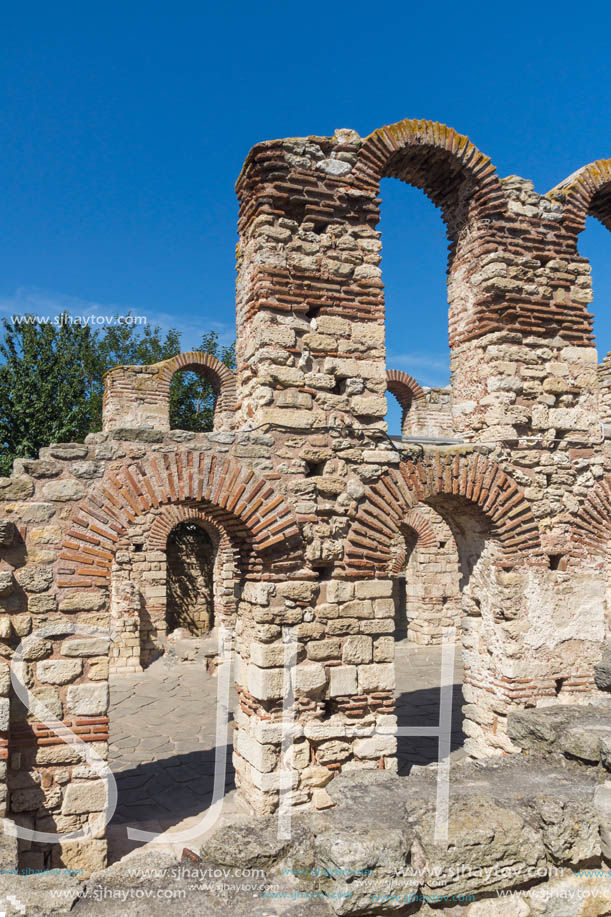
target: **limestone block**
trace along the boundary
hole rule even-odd
[[[82,663],[80,659],[78,660],[49,660],[37,663],[37,678],[43,683],[63,685],[72,681],[82,674]]]
[[[354,753],[357,757],[368,759],[394,755],[396,752],[397,744],[396,737],[392,735],[382,734],[376,734],[369,737],[356,739],[353,748]]]
[[[363,620],[359,622],[359,630],[363,633],[376,635],[381,634],[393,634],[395,629],[395,623],[393,618],[378,618],[380,619],[368,620]]]
[[[59,612],[69,613],[100,610],[105,606],[107,599],[105,593],[92,591],[84,591],[69,595],[62,599],[59,604]]]
[[[109,698],[108,683],[92,685],[87,684],[71,686],[68,690],[68,707],[70,711],[78,715],[92,716],[105,715],[108,710]]]
[[[73,783],[67,786],[65,792],[61,810],[63,815],[77,815],[92,812],[100,812],[104,808],[106,799],[105,784],[101,780],[97,781],[89,781],[85,783]]]
[[[382,395],[362,394],[353,397],[351,404],[355,414],[359,416],[378,417],[385,417],[388,409],[385,397]],[[399,456],[395,453],[384,453],[385,457],[384,461],[399,461]],[[375,459],[369,459],[365,457],[365,461],[375,461]]]
[[[364,635],[351,635],[346,638],[343,645],[342,654],[342,661],[347,664],[355,664],[370,663],[372,660],[372,646],[373,642],[371,637]]]
[[[394,666],[391,664],[374,664],[359,666],[358,674],[359,692],[386,690],[393,690],[395,686]]]
[[[309,660],[296,665],[295,676],[295,693],[297,697],[302,696],[315,696],[321,693],[326,687],[326,677],[325,668],[318,663]]]
[[[251,663],[247,666],[247,683],[248,691],[256,698],[260,700],[266,700],[279,699],[283,697],[283,688],[284,670],[281,668],[261,668]]]
[[[344,760],[350,756],[352,752],[352,748],[350,743],[344,740],[333,739],[321,743],[316,750],[316,756],[319,763],[324,764],[329,764]]]
[[[356,596],[358,599],[377,598],[387,598],[392,596],[393,590],[393,584],[391,580],[364,580],[355,583]]]
[[[373,602],[374,608],[374,614],[376,618],[387,618],[393,616],[395,612],[395,604],[393,599],[378,599]],[[440,592],[445,592],[445,587],[442,585],[438,586]]]
[[[400,462],[400,456],[396,451],[389,449],[378,449],[374,450],[364,450],[363,455],[363,461],[372,464],[382,465],[391,464],[396,464]]]
[[[313,332],[303,336],[302,342],[309,350],[320,351],[333,351],[337,350],[337,339],[327,334]]]
[[[320,640],[307,642],[307,654],[309,659],[317,660],[340,659],[342,650],[341,641],[337,638],[331,638]]]
[[[319,590],[319,584],[308,581],[291,581],[277,585],[277,593],[285,598],[289,598],[293,600],[311,602],[317,594]]]
[[[374,662],[392,662],[394,657],[394,638],[390,636],[379,637],[374,643],[373,656]]]
[[[103,839],[88,839],[87,841],[67,842],[60,844],[61,856],[61,862],[67,869],[78,870],[83,870],[82,875],[86,876],[106,868],[108,849],[107,841]]]
[[[253,642],[249,645],[250,653],[250,658],[252,663],[263,668],[270,668],[282,666],[284,665],[285,648],[284,643],[264,644]]]
[[[332,739],[345,737],[347,733],[347,725],[342,721],[332,718],[322,723],[311,722],[304,725],[304,735],[308,738],[314,741],[322,741]]]
[[[352,618],[363,618],[368,619],[374,617],[372,601],[367,600],[354,600],[343,605],[341,609],[341,613],[343,617]]]
[[[322,787],[328,784],[333,777],[333,772],[324,766],[316,765],[311,765],[301,772],[300,786],[305,787]]]
[[[0,662],[0,696],[8,696],[10,689],[11,682],[10,675],[10,669],[8,665]]]
[[[335,806],[335,802],[334,801],[324,788],[314,788],[312,792],[312,803],[315,809],[321,810],[331,808]]]
[[[323,368],[325,373],[329,373],[334,375],[339,378],[361,377],[365,379],[383,378],[385,373],[384,365],[379,361],[374,362],[349,358],[330,357],[325,359]]]
[[[56,459],[67,461],[86,458],[88,454],[88,446],[78,443],[64,443],[62,444],[53,444],[48,447],[48,452],[50,456]]]
[[[61,648],[62,656],[75,657],[101,656],[108,653],[110,643],[109,638],[101,637],[80,637],[75,639],[64,641]]]
[[[37,700],[38,700],[58,719],[62,719],[63,715],[63,707],[58,690],[49,686],[36,686],[30,690]]]
[[[49,641],[42,639],[37,639],[34,637],[24,639],[22,646],[22,654],[25,661],[35,661],[44,659],[51,654],[53,647]]]
[[[43,487],[42,494],[45,500],[65,502],[82,499],[86,495],[87,491],[83,484],[78,481],[69,478],[50,482]]]
[[[333,666],[330,670],[330,684],[329,693],[331,697],[352,695],[357,693],[357,667],[350,665],[344,665],[340,666]]]
[[[297,770],[304,770],[309,765],[311,757],[310,744],[306,739],[298,742],[294,742],[292,746],[292,766]]]
[[[62,744],[63,745],[50,746],[38,749],[35,758],[36,764],[46,766],[71,764],[81,762],[82,758],[76,749],[70,745]],[[107,743],[97,742],[90,745],[92,749],[98,752],[102,758],[106,758],[108,748]]]
[[[332,580],[327,583],[327,602],[348,602],[354,598],[354,583],[345,582],[342,580]]]
[[[10,701],[8,697],[0,698],[0,732],[7,732],[9,728],[10,716]]]
[[[102,462],[90,461],[81,461],[75,462],[71,465],[71,471],[76,477],[84,479],[91,479],[102,476],[104,472],[104,465]]]
[[[237,737],[237,751],[246,761],[260,772],[265,773],[269,773],[275,769],[279,759],[279,750],[277,746],[259,743],[255,738],[247,734],[243,730],[238,730]]]
[[[12,616],[11,621],[11,625],[16,635],[22,637],[30,633],[32,626],[32,618],[30,614],[21,614]]]
[[[45,794],[41,787],[37,786],[21,789],[15,789],[11,791],[10,801],[12,812],[27,812],[36,811],[44,805],[45,801]]]
[[[4,511],[12,515],[22,523],[39,523],[47,521],[56,513],[56,508],[48,503],[11,503],[3,507]]]
[[[30,477],[24,476],[16,476],[14,477],[4,477],[0,478],[0,500],[3,501],[24,499],[30,497],[34,492],[34,484]]]
[[[45,593],[47,594],[39,594],[35,595],[31,594],[28,598],[28,607],[31,612],[35,614],[40,614],[56,610],[57,602],[55,595]]]
[[[307,393],[301,392],[295,389],[288,389],[279,393],[277,400],[277,406],[282,408],[311,409],[313,404],[313,400],[311,395]],[[266,447],[249,447],[252,449],[263,449]],[[244,457],[244,451],[239,454]],[[263,454],[267,454],[267,449]]]
[[[88,673],[90,680],[96,681],[97,680],[107,680],[109,672],[109,662],[108,658],[91,660],[89,667]]]
[[[254,582],[247,582],[243,587],[241,597],[243,601],[263,606],[268,606],[270,597],[274,595],[276,590],[276,585],[272,583],[268,583],[262,582],[258,583]]]
[[[49,567],[29,565],[15,571],[15,577],[21,586],[26,592],[37,593],[43,592],[49,588],[53,581],[53,571]]]

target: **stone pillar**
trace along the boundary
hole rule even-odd
[[[259,814],[271,813],[278,807],[282,736],[285,644],[282,630],[288,628],[296,639],[295,702],[284,722],[292,719],[293,753],[291,763],[292,807],[310,805],[323,808],[331,803],[323,789],[335,774],[374,768],[396,770],[393,645],[394,611],[391,580],[335,581],[296,581],[247,583],[240,598],[237,631],[237,675],[239,706],[236,717],[237,737],[234,743],[234,764],[243,799]]]

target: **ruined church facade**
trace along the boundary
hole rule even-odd
[[[234,633],[236,689],[234,760],[239,793],[254,813],[277,809],[281,770],[290,767],[291,804],[308,807],[333,776],[366,768],[396,769],[393,650],[398,626],[397,581],[406,571],[404,602],[413,640],[438,642],[443,626],[456,625],[463,650],[466,748],[474,758],[518,751],[506,734],[507,715],[520,707],[590,701],[597,692],[592,676],[608,635],[607,532],[611,517],[611,464],[606,438],[607,373],[598,367],[592,332],[590,268],[577,243],[589,213],[611,228],[611,160],[590,164],[543,196],[517,176],[504,179],[467,138],[436,122],[407,120],[362,137],[342,129],[333,136],[263,142],[252,148],[238,179],[237,320],[236,373],[198,352],[153,365],[116,367],[105,379],[104,428],[81,444],[50,445],[35,459],[17,460],[12,475],[0,481],[1,589],[0,784],[8,818],[37,830],[71,830],[94,820],[106,798],[76,750],[21,708],[10,685],[8,662],[22,640],[26,687],[61,721],[105,758],[108,751],[108,671],[137,671],[162,651],[167,631],[167,543],[176,526],[188,522],[202,527],[214,548],[214,623]],[[431,396],[405,370],[386,364],[378,183],[393,176],[421,188],[439,209],[449,238],[448,283],[451,391]],[[169,387],[175,371],[196,370],[211,382],[217,393],[213,434],[169,429]],[[293,758],[282,762],[283,666],[288,636],[296,649]],[[102,835],[86,845],[67,842],[50,853],[52,863],[102,865],[107,851]],[[385,393],[395,395],[403,410],[403,440],[387,437]],[[107,629],[113,639],[73,633],[73,624]],[[445,579],[425,580],[441,557]],[[431,614],[419,618],[424,598]]]

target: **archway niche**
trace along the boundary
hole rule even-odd
[[[487,677],[491,660],[487,647],[494,645],[494,621],[503,605],[501,593],[496,587],[494,563],[498,556],[498,548],[490,522],[478,507],[457,495],[438,495],[420,503],[406,515],[411,524],[403,526],[400,536],[405,553],[403,569],[395,578],[395,607],[402,619],[395,633],[398,725],[402,727],[436,727],[440,724],[442,665],[447,647],[441,650],[447,636],[446,628],[455,628],[454,637],[450,753],[460,759],[470,752],[481,758],[492,751],[485,729],[490,723],[490,716],[472,687]],[[409,773],[413,765],[426,765],[439,759],[438,737],[419,736],[398,738],[399,773]],[[400,600],[401,588],[404,592],[404,602]],[[418,528],[413,526],[416,515]]]
[[[175,526],[167,537],[167,576],[166,625],[168,635],[179,629],[187,631],[191,636],[200,636],[209,632],[214,625],[214,572],[216,549],[211,537],[202,526],[193,521],[184,521]]]
[[[460,585],[460,568],[456,541],[450,528],[439,513],[423,502],[408,515],[413,519],[417,515],[419,519],[419,531],[410,524],[405,524],[398,537],[399,545],[397,558],[394,564],[396,575],[394,586],[395,592],[396,626],[395,639],[419,645],[436,645],[442,642],[443,628],[452,626],[459,627],[461,618]]]
[[[111,672],[140,671],[164,653],[168,636],[179,629],[193,636],[206,636],[218,625],[232,625],[235,621],[237,596],[241,570],[247,562],[248,544],[236,545],[219,523],[211,519],[204,508],[171,505],[154,510],[140,519],[122,551],[118,552],[113,568],[111,613],[117,636],[111,651]]]

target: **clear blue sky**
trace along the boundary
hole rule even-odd
[[[76,313],[134,312],[158,323],[183,327],[185,349],[197,343],[203,331],[217,327],[225,342],[234,339],[234,253],[237,207],[233,186],[249,148],[259,140],[288,136],[329,135],[338,127],[351,127],[364,136],[380,125],[409,117],[431,118],[454,126],[493,159],[501,175],[518,174],[532,179],[542,193],[585,163],[611,155],[609,3],[428,4],[343,2],[307,5],[283,2],[127,3],[5,4],[0,21],[1,175],[0,315],[29,310],[48,314],[66,306]],[[387,294],[389,364],[408,370],[425,385],[445,384],[448,378],[447,309],[445,298],[446,243],[440,217],[421,192],[386,179],[382,223]],[[596,326],[601,353],[611,349],[611,237],[592,220],[581,241],[581,251],[593,260]]]

